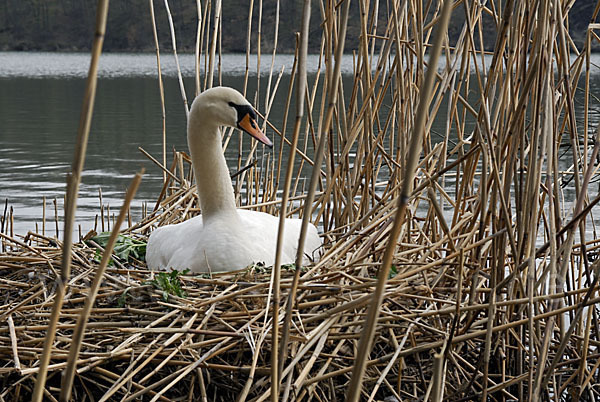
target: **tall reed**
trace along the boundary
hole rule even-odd
[[[41,401],[44,393],[47,374],[47,369],[50,359],[56,330],[71,271],[71,254],[72,238],[75,227],[75,215],[77,199],[86,152],[94,105],[97,81],[98,63],[102,48],[106,26],[108,7],[108,0],[99,0],[97,4],[95,34],[92,46],[92,52],[80,118],[74,155],[71,171],[67,178],[67,190],[65,208],[65,220],[61,272],[56,284],[56,292],[51,314],[46,333],[43,350],[39,364],[39,370],[32,397],[32,401]]]

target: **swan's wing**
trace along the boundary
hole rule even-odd
[[[304,253],[309,256],[312,261],[318,261],[323,251],[319,249],[322,245],[322,240],[318,233],[317,228],[313,224],[309,224],[306,238],[305,245]]]
[[[261,249],[262,255],[272,255],[272,261],[264,261],[268,265],[272,265],[274,262],[277,240],[279,218],[272,215],[260,212],[243,210],[238,210],[246,228],[252,233],[249,243],[254,244],[257,249]],[[295,261],[301,227],[302,219],[286,219],[281,264],[289,264]],[[314,251],[321,246],[322,242],[318,234],[317,228],[313,225],[309,224],[304,250],[305,254],[309,256],[311,260],[318,259],[318,254]]]
[[[164,270],[169,268],[184,269],[184,267],[173,266],[172,261],[183,253],[189,252],[190,244],[190,240],[195,238],[197,233],[201,231],[203,225],[202,216],[198,216],[178,224],[162,226],[153,231],[149,238],[146,253],[146,261],[149,268],[153,270]]]
[[[309,223],[307,229],[304,248],[304,263],[308,263],[306,256],[309,256],[308,260],[313,261],[318,260],[320,254],[318,248],[322,245],[322,241],[318,233],[317,229],[313,224]],[[289,242],[293,252],[294,260],[297,253],[298,242],[300,234],[302,219],[287,219],[286,224],[286,238],[290,238],[285,242]]]
[[[277,240],[278,218],[272,215],[265,213],[256,211],[242,210],[238,209],[238,214],[243,225],[240,229],[242,233],[242,247],[247,255],[252,256],[253,262],[264,262],[267,266],[274,265]]]

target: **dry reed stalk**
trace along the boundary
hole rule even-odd
[[[196,8],[198,12],[198,26],[196,29],[196,40],[194,64],[195,79],[196,85],[196,89],[195,96],[199,96],[201,91],[202,92],[200,76],[200,57],[202,54],[202,36],[204,33],[204,23],[205,19],[202,16],[202,5],[200,0],[196,0]],[[164,162],[163,165],[167,165]]]
[[[93,305],[97,295],[100,284],[103,279],[104,272],[110,260],[113,249],[130,204],[134,197],[143,175],[144,171],[142,169],[133,179],[126,193],[122,207],[107,244],[103,253],[102,259],[96,271],[92,285],[90,287],[88,297],[84,307],[78,318],[77,326],[73,334],[67,364],[67,368],[62,379],[60,400],[65,401],[70,400],[77,360],[89,316]]]
[[[42,216],[42,235],[45,235],[46,219],[46,198],[47,197],[43,196]]]
[[[57,201],[55,197],[53,200],[54,208],[55,215],[54,213],[55,231],[55,236],[58,240],[59,236],[59,227],[58,208]]]
[[[279,380],[282,369],[287,356],[287,345],[289,338],[289,330],[293,305],[295,301],[295,297],[301,266],[296,266],[293,284],[288,298],[281,339],[281,346],[278,345],[279,321],[278,317],[280,305],[280,282],[281,256],[283,245],[286,215],[292,178],[294,171],[294,163],[301,125],[304,115],[305,90],[307,86],[306,61],[308,50],[308,37],[310,21],[310,1],[305,1],[303,7],[299,46],[297,50],[298,58],[298,67],[296,89],[296,116],[292,136],[292,142],[288,158],[281,203],[275,262],[273,269],[274,282],[273,287],[273,334],[271,368],[272,372],[271,379],[272,395],[270,400],[279,400]]]
[[[5,225],[7,225],[7,218],[8,198],[6,198],[5,201],[4,210],[3,215],[0,221],[0,233],[3,233],[4,231]],[[3,241],[2,243],[2,247],[1,251],[4,252],[5,252],[5,245]]]
[[[19,372],[22,372],[18,351],[18,342],[14,325],[14,322],[11,315],[9,313],[7,320],[7,322],[9,329],[10,338],[14,364],[15,369]]]
[[[309,188],[305,202],[304,212],[295,265],[301,268],[304,255],[304,245],[308,224],[312,216],[312,206],[316,190],[317,184],[320,179],[320,167],[324,153],[325,139],[332,123],[335,105],[338,92],[338,86],[340,78],[341,61],[344,50],[350,0],[346,0],[341,17],[341,26],[337,38],[337,44],[335,52],[335,66],[334,66],[331,79],[328,84],[327,95],[329,102],[324,124],[315,153],[313,168]]]
[[[208,73],[207,71],[208,82],[206,88],[212,88],[213,86],[214,67],[217,44],[218,35],[220,26],[221,12],[221,0],[216,0],[215,3],[214,15],[213,30],[211,39],[210,44],[210,48],[208,56]]]
[[[258,0],[258,16],[257,20],[256,53],[256,69],[257,73],[256,80],[256,89],[254,101],[254,105],[258,110],[260,107],[260,93],[261,85],[260,87],[261,69],[261,60],[262,54],[261,50],[262,46],[262,27],[263,5],[263,0]]]
[[[108,8],[108,1],[99,0],[97,6],[95,32],[92,48],[92,53],[80,119],[73,163],[71,172],[67,178],[67,201],[65,207],[65,219],[62,264],[60,278],[57,278],[57,290],[44,344],[44,349],[40,358],[39,370],[32,397],[32,401],[41,401],[44,392],[47,375],[47,369],[49,362],[56,329],[66,290],[66,284],[70,277],[71,265],[71,250],[77,198],[85,157],[95,98],[98,64],[104,37]]]
[[[171,40],[172,44],[173,52],[176,64],[176,66],[180,91],[185,111],[187,117],[189,114],[189,108],[182,75],[177,52],[176,40],[175,33],[175,29],[174,25],[173,20],[169,6],[168,0],[164,0],[165,11],[166,11],[170,29]],[[163,164],[167,164],[164,161]]]
[[[162,77],[162,73],[160,59],[160,51],[157,32],[154,9],[154,5],[153,0],[149,0],[149,6],[152,25],[155,48],[157,63],[157,70],[159,89],[160,98],[161,102],[162,124],[162,164],[166,167],[166,113],[165,106],[164,87]],[[163,172],[163,182],[166,182],[166,174],[167,173]]]
[[[405,219],[404,215],[413,183],[413,178],[420,153],[425,122],[428,112],[430,97],[436,73],[437,61],[441,52],[442,42],[445,36],[452,8],[450,1],[444,1],[441,23],[437,28],[436,37],[429,61],[429,66],[422,89],[416,116],[416,121],[411,138],[411,143],[402,184],[400,199],[393,225],[381,266],[378,272],[378,282],[368,312],[367,320],[361,334],[361,339],[353,368],[352,378],[347,389],[347,400],[358,401],[363,380],[365,365],[371,350],[372,342],[380,307],[383,300],[384,291],[396,246],[396,242]]]

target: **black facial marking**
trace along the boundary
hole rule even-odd
[[[253,128],[257,128],[256,127],[254,123],[257,119],[257,117],[256,113],[253,108],[249,105],[238,105],[232,102],[228,102],[229,106],[230,106],[236,109],[238,118],[236,123],[239,123],[248,113]]]

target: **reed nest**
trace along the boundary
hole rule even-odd
[[[276,100],[282,76],[270,69],[267,78],[257,74],[257,92],[248,95],[268,119],[273,102],[286,103],[282,126],[263,125],[277,141],[273,153],[264,152],[230,129],[224,132],[224,147],[235,147],[239,154],[234,182],[238,205],[283,216],[307,217],[319,226],[325,243],[320,258],[307,266],[267,267],[257,265],[230,274],[151,273],[135,253],[125,256],[112,249],[141,175],[133,180],[117,219],[100,209],[100,227],[114,228],[105,249],[93,232],[73,245],[74,205],[83,166],[108,2],[100,0],[90,73],[66,201],[64,240],[37,233],[13,235],[6,212],[0,228],[0,312],[1,400],[110,400],[345,400],[600,400],[600,327],[598,323],[599,237],[596,233],[598,196],[593,196],[600,151],[600,130],[590,110],[597,105],[590,86],[592,43],[597,41],[599,2],[591,13],[585,47],[577,50],[567,28],[571,2],[458,1],[454,2],[389,1],[385,10],[377,2],[359,1],[360,44],[353,56],[354,76],[343,79],[340,68],[351,1],[320,1],[321,61],[316,72],[307,80],[306,51],[311,1],[305,1],[296,55],[287,92]],[[166,131],[163,123],[163,155],[151,158],[165,180],[157,201],[120,233],[120,239],[142,245],[155,227],[185,220],[200,213],[188,157],[182,152],[167,153]],[[195,76],[196,94],[220,79],[218,59],[221,1],[199,2],[197,55],[204,55],[203,78],[198,57]],[[465,23],[452,44],[446,31],[451,9],[460,10]],[[497,36],[493,51],[485,51],[483,37],[491,31]],[[248,19],[248,61],[253,31],[253,6]],[[158,41],[155,36],[162,105],[164,109]],[[188,111],[186,90],[180,73],[183,106]],[[170,25],[175,58],[175,25]]]
[[[144,262],[132,256],[124,258],[115,252],[110,266],[106,270],[82,341],[72,399],[77,400],[196,400],[201,397],[207,400],[267,400],[270,396],[270,366],[272,319],[270,312],[272,269],[258,264],[230,274],[170,275],[179,292],[158,284],[156,272],[148,271]],[[520,385],[526,384],[529,373],[526,369],[518,375],[510,375],[529,365],[526,347],[529,298],[503,299],[490,304],[489,270],[471,257],[473,248],[489,248],[502,233],[477,240],[477,230],[460,239],[466,246],[457,249],[429,242],[420,228],[423,220],[414,215],[407,224],[411,243],[399,243],[390,275],[364,380],[362,400],[417,400],[430,393],[436,359],[443,355],[447,365],[444,383],[448,399],[459,400],[482,394],[482,367],[489,366],[488,391],[496,399],[517,399]],[[389,233],[391,201],[376,210],[385,216],[358,236],[348,236],[326,246],[320,262],[303,267],[293,311],[288,358],[282,368],[282,394],[289,400],[342,400],[354,364],[356,348],[376,280],[378,255],[383,251],[373,239]],[[1,316],[6,325],[0,327],[1,399],[19,400],[31,394],[59,276],[57,269],[62,263],[62,244],[56,238],[30,232],[24,237],[1,234],[4,251],[0,256]],[[61,373],[66,366],[71,339],[97,269],[102,248],[91,232],[72,248],[72,275],[58,323],[45,392],[46,399],[54,401],[61,385]],[[191,170],[186,154],[175,153],[171,170],[155,211],[121,233],[143,244],[151,227],[181,221],[199,213],[196,190],[187,179]],[[599,289],[594,281],[594,288],[584,287],[550,296],[534,296],[532,322],[539,337],[550,319],[563,320],[600,301],[600,297],[589,297]],[[583,389],[574,378],[581,374],[581,345],[585,338],[572,334],[561,353],[565,358],[553,369],[549,387],[562,394],[579,395]],[[547,347],[547,359],[552,362],[563,340],[557,326]],[[288,294],[295,268],[289,265],[282,270],[281,292]],[[598,341],[589,337],[587,361],[598,361]],[[548,309],[553,300],[574,300],[557,310]],[[490,336],[496,350],[485,357],[485,345]],[[99,214],[103,226],[110,229],[110,217]],[[488,321],[490,307],[496,312],[493,325]],[[593,368],[586,376],[588,382],[596,380]],[[253,208],[266,210],[272,203],[263,203]],[[468,297],[473,302],[455,303]],[[507,292],[499,287],[499,296]]]
[[[89,321],[80,356],[73,398],[77,400],[118,397],[127,400],[144,396],[167,400],[202,396],[212,400],[235,400],[244,390],[253,398],[264,399],[269,393],[270,326],[268,305],[271,268],[257,265],[235,273],[214,275],[179,275],[178,280],[185,297],[165,293],[152,282],[152,273],[135,257],[123,262],[114,254],[114,266],[107,269]],[[358,338],[376,273],[374,265],[361,262],[337,268],[329,263],[304,267],[292,322],[290,357],[283,370],[283,380],[294,400],[313,395],[325,400],[332,400],[343,391],[352,364],[354,343]],[[391,281],[377,335],[375,350],[369,362],[369,385],[376,396],[404,394],[403,399],[419,388],[425,393],[427,385],[423,380],[431,373],[430,352],[444,343],[445,331],[455,311],[452,303],[443,302],[444,293],[457,286],[453,277],[442,272],[434,275],[415,272],[400,282]],[[6,400],[29,394],[35,379],[37,355],[41,352],[58,274],[55,268],[61,265],[61,244],[55,239],[31,232],[22,241],[3,235],[5,251],[0,258],[2,293],[7,303],[2,306],[2,317],[8,324],[0,338],[1,360],[13,361],[0,369],[4,379],[1,397]],[[60,386],[60,372],[64,368],[72,333],[98,264],[98,243],[84,241],[75,245],[73,252],[73,275],[60,317],[48,380],[48,399]],[[161,214],[154,213],[123,233],[142,240],[147,227],[158,221],[171,223],[183,219],[187,213],[197,213],[197,197],[193,187],[178,186],[169,188],[170,196],[161,201]],[[463,344],[467,355],[478,354],[479,347],[476,335]],[[283,271],[281,286],[284,291],[290,287],[292,271],[289,267]],[[441,271],[456,272],[455,263],[441,263]],[[479,330],[483,324],[478,322],[469,332]],[[435,280],[434,293],[428,284]]]

